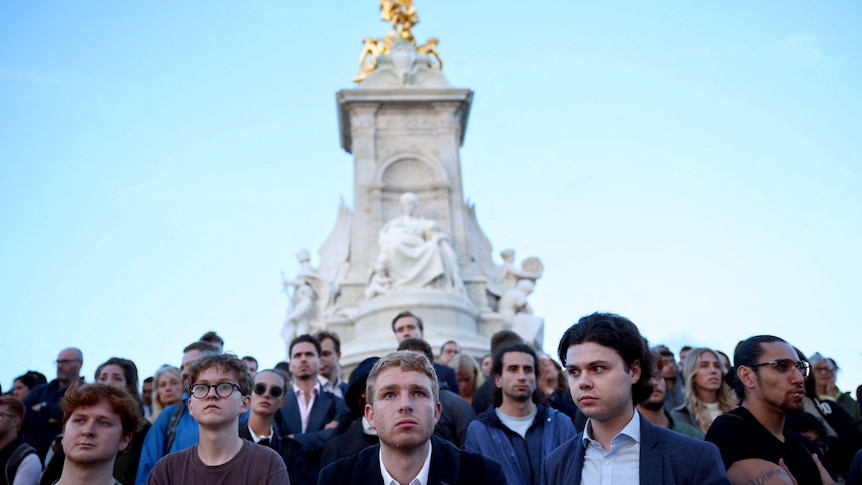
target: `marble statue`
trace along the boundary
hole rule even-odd
[[[512,330],[523,338],[524,342],[538,349],[543,348],[544,322],[542,318],[533,315],[533,311],[528,302],[528,298],[534,288],[534,283],[528,279],[522,279],[517,282],[514,288],[506,292],[499,300],[498,312],[502,318],[504,329]]]
[[[489,292],[497,297],[501,297],[514,288],[519,280],[528,280],[534,283],[541,277],[544,269],[543,265],[538,258],[532,257],[525,259],[522,263],[520,268],[517,268],[514,263],[515,259],[515,251],[511,249],[507,249],[500,252],[503,264],[496,267],[492,273],[488,278],[487,287]]]
[[[376,284],[383,284],[392,290],[430,287],[457,291],[462,293],[466,290],[460,277],[457,256],[451,245],[449,235],[442,231],[436,221],[427,219],[418,214],[418,197],[413,193],[407,192],[400,197],[402,215],[391,220],[384,225],[379,234],[379,253],[371,281]]]
[[[312,288],[308,284],[303,284],[295,289],[285,320],[282,330],[282,337],[287,347],[296,336],[311,333],[311,322],[315,319],[317,311],[316,297]],[[285,282],[286,286],[293,282]]]
[[[335,292],[331,283],[318,273],[311,264],[309,252],[305,249],[301,249],[296,256],[300,266],[300,271],[294,279],[288,281],[282,272],[282,282],[284,289],[288,294],[289,304],[282,330],[282,336],[288,346],[295,336],[322,330],[325,326],[323,316],[324,310],[334,296]]]
[[[513,323],[516,314],[522,313],[531,315],[533,312],[528,303],[528,296],[534,291],[534,283],[527,279],[522,279],[517,282],[514,288],[507,291],[499,300],[498,312],[502,317],[504,322],[510,325]]]

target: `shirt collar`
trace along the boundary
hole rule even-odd
[[[320,395],[321,389],[321,385],[319,380],[311,390],[311,395],[316,397]],[[299,387],[295,385],[294,390],[297,397],[304,396],[304,391]]]
[[[640,444],[641,438],[640,416],[636,408],[635,408],[632,418],[618,434],[612,438],[611,442],[612,444],[623,437],[628,437]],[[592,418],[589,418],[584,429],[583,440],[585,446],[588,446],[590,442],[595,442],[591,434],[591,424]]]
[[[428,480],[430,469],[430,462],[432,450],[432,445],[429,439],[428,452],[422,467],[417,476],[410,481],[408,485],[428,485]],[[378,454],[380,467],[384,485],[399,485],[399,482],[393,478],[384,465],[382,458],[382,453],[379,449]]]
[[[271,426],[269,429],[269,434],[267,435],[256,435],[249,424],[247,424],[249,431],[253,441],[256,443],[263,439],[272,439],[274,432],[273,434],[273,429]]]

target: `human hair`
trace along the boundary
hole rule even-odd
[[[736,394],[740,404],[745,400],[746,389],[736,374],[741,366],[748,366],[757,374],[759,367],[750,367],[754,364],[757,364],[759,359],[766,352],[762,345],[763,343],[788,343],[779,337],[768,335],[757,335],[740,342],[737,346],[734,353],[733,368],[726,374],[725,380],[731,387]]]
[[[536,380],[538,383],[539,375],[539,366],[537,354],[532,348],[522,343],[514,343],[506,346],[501,349],[494,355],[492,369],[492,376],[502,375],[503,358],[506,353],[516,352],[526,353],[532,356],[534,363],[534,372]]]
[[[97,383],[73,386],[68,389],[60,404],[64,414],[63,423],[64,427],[72,414],[79,408],[93,406],[105,401],[111,410],[120,419],[123,435],[129,435],[140,430],[145,423],[141,413],[139,405],[125,389]]]
[[[395,324],[400,318],[407,317],[411,317],[415,319],[420,331],[424,334],[424,328],[422,320],[416,315],[409,311],[402,311],[394,317],[391,324],[393,332],[395,331]]]
[[[453,356],[448,365],[451,368],[457,373],[461,372],[472,373],[474,377],[474,386],[472,390],[463,389],[465,388],[459,385],[459,390],[462,396],[467,395],[474,395],[476,390],[484,383],[484,380],[479,363],[471,356],[467,354],[462,353]]]
[[[237,381],[239,390],[243,396],[250,396],[254,383],[253,378],[248,372],[246,364],[234,354],[228,353],[222,354],[210,354],[204,355],[192,362],[189,367],[189,385],[193,386],[197,380],[201,372],[207,369],[214,367],[221,372],[232,372]]]
[[[653,370],[656,364],[654,355],[650,352],[648,342],[640,333],[636,325],[626,318],[615,314],[598,312],[580,318],[578,322],[567,329],[561,339],[558,349],[558,355],[561,363],[567,366],[566,355],[570,346],[590,342],[615,350],[622,358],[625,370],[629,372],[634,364],[638,362],[640,369],[640,377],[636,383],[632,384],[632,394],[633,404],[641,402],[649,397],[652,392],[652,385],[650,381],[653,375]]]
[[[333,341],[333,344],[336,354],[341,354],[341,341],[337,333],[329,331],[324,330],[316,333],[314,336],[321,344],[325,339],[329,339]]]
[[[154,422],[157,417],[166,406],[166,404],[162,402],[158,392],[160,379],[166,375],[174,376],[182,386],[182,378],[180,369],[169,365],[164,365],[155,372],[153,379],[152,400],[151,422]],[[181,395],[185,390],[181,390]]]
[[[155,377],[151,376],[146,378],[142,381],[143,384],[150,383],[152,382],[154,385],[154,378]]]
[[[422,353],[433,365],[434,357],[430,344],[423,339],[417,338],[409,338],[402,341],[396,349],[400,351],[407,350]]]
[[[209,331],[202,335],[199,340],[213,344],[217,343],[216,342],[222,346],[224,345],[224,341],[222,337],[221,337],[214,331]]]
[[[186,353],[190,351],[197,350],[202,354],[211,353],[219,353],[219,348],[211,343],[201,340],[199,341],[193,342],[188,345],[183,349],[183,353]]]
[[[19,431],[23,422],[25,411],[24,405],[21,401],[14,397],[10,395],[0,395],[0,405],[6,405],[9,409],[10,414],[15,415],[19,420],[17,427]]]
[[[289,349],[289,356],[292,355],[292,351],[295,345],[305,342],[313,344],[315,348],[318,357],[320,357],[322,351],[320,343],[316,338],[308,334],[304,334],[296,337],[290,342]]]
[[[441,345],[440,349],[440,353],[441,357],[443,353],[445,349],[445,347],[449,344],[454,344],[457,346],[456,347],[460,348],[459,344],[456,341],[452,340],[448,340]]]
[[[717,393],[717,402],[723,415],[736,407],[731,389],[724,381],[723,377],[727,371],[721,362],[720,358],[714,350],[707,348],[695,348],[690,350],[685,359],[683,366],[685,401],[686,407],[697,425],[705,434],[712,423],[712,418],[704,401],[698,396],[695,388],[694,379],[700,367],[700,361],[703,354],[710,353],[718,360],[721,370],[721,384]]]
[[[264,369],[257,372],[256,376],[266,372],[272,373],[276,375],[276,376],[283,381],[283,388],[285,393],[289,390],[290,384],[290,379],[285,373],[278,369],[272,368],[267,368],[269,369]]]
[[[117,365],[122,369],[125,381],[126,381],[126,389],[129,393],[131,397],[140,403],[141,399],[138,388],[138,371],[137,367],[133,361],[128,359],[116,357],[112,357],[107,361],[98,366],[95,373],[95,380],[98,381],[103,368],[109,365]]]
[[[516,333],[510,330],[500,330],[492,335],[490,342],[490,354],[492,357],[501,349],[509,344],[518,343],[523,343],[522,337]]]
[[[439,402],[439,385],[437,377],[431,363],[423,353],[416,352],[407,350],[409,351],[397,351],[388,354],[376,362],[369,373],[366,383],[366,400],[368,404],[372,404],[374,397],[373,388],[379,373],[386,369],[397,367],[404,371],[418,372],[427,376],[431,381],[431,388],[433,401],[435,404]]]
[[[47,383],[47,378],[42,374],[36,371],[29,371],[24,374],[15,378],[13,381],[19,381],[26,387],[31,390],[38,385]]]
[[[693,347],[688,345],[684,345],[680,350],[680,355],[688,351],[692,350]]]

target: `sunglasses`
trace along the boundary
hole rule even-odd
[[[262,396],[267,392],[267,389],[269,389],[269,393],[271,397],[276,398],[280,397],[284,391],[282,387],[278,386],[272,386],[268,388],[265,384],[259,383],[254,385],[253,392],[256,394]]]

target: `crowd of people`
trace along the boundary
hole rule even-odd
[[[634,323],[617,314],[597,313],[583,317],[563,334],[555,356],[533,348],[516,333],[504,329],[492,336],[487,354],[478,359],[463,352],[457,341],[446,341],[437,352],[423,338],[426,325],[418,315],[406,310],[392,318],[393,353],[366,358],[344,380],[339,335],[328,331],[297,336],[289,343],[289,360],[264,369],[255,357],[223,353],[224,341],[213,331],[177,350],[178,366],[166,364],[141,381],[134,361],[116,356],[98,366],[92,383],[80,375],[84,353],[74,346],[59,351],[56,379],[29,370],[14,380],[12,389],[0,397],[0,485],[73,484],[343,484],[498,484],[532,485],[573,483],[788,484],[862,484],[862,410],[857,399],[836,387],[837,362],[816,352],[810,356],[777,336],[756,335],[739,342],[731,359],[719,349],[682,347],[678,356],[663,344],[651,347]]]

